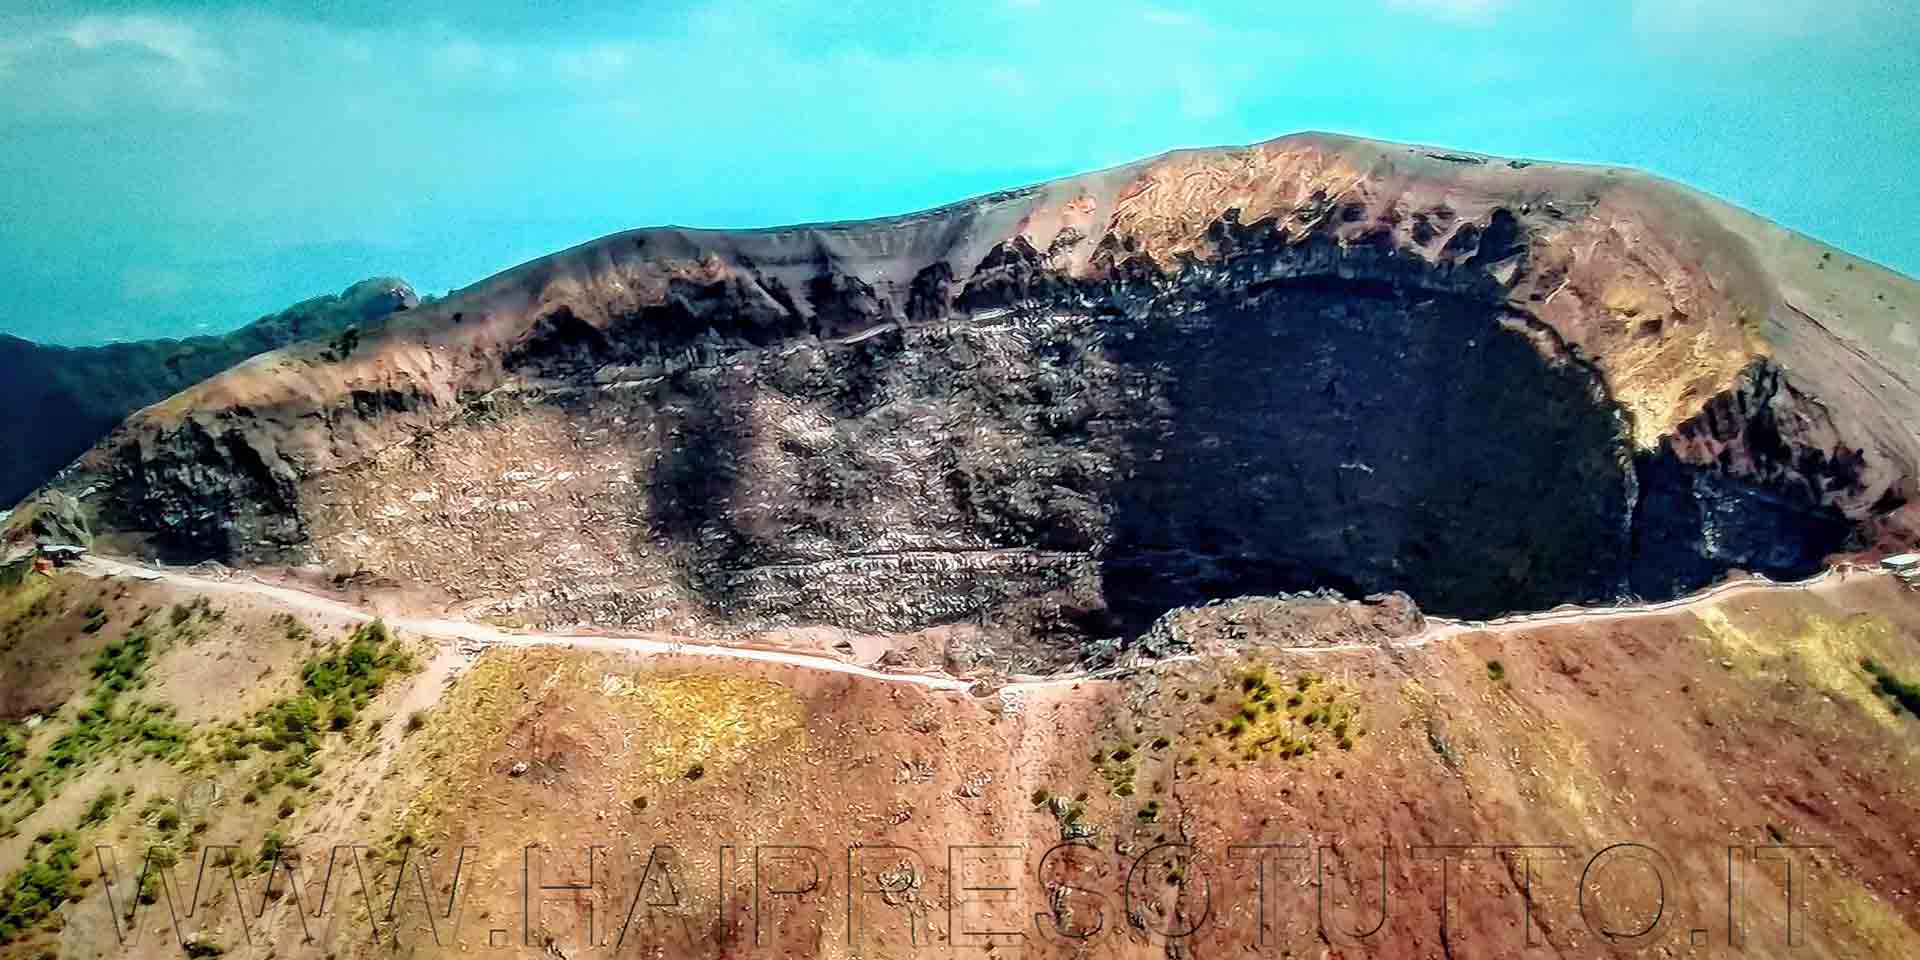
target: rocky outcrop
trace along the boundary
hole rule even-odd
[[[1695,588],[1736,567],[1790,577],[1904,513],[1914,474],[1912,351],[1861,348],[1843,318],[1805,312],[1807,278],[1780,258],[1817,259],[1814,245],[1760,247],[1739,214],[1675,186],[1609,170],[1440,161],[1419,150],[1309,135],[1243,149],[1185,153],[893,220],[739,233],[654,229],[613,236],[513,270],[404,317],[347,354],[310,344],[263,358],[136,416],[74,472],[112,488],[102,520],[113,535],[176,559],[322,563],[432,583],[473,605],[549,619],[726,634],[817,622],[875,631],[965,623],[1002,642],[1073,658],[1097,639],[1136,635],[1169,609],[1227,597],[1329,587],[1354,596],[1398,589],[1436,613],[1473,615]],[[1911,282],[1889,275],[1833,270],[1820,282],[1884,283],[1898,305],[1920,304]]]
[[[314,298],[223,335],[120,343],[99,347],[73,348],[42,345],[0,335],[0,407],[8,411],[4,457],[0,457],[0,503],[15,503],[110,432],[126,416],[255,355],[304,339],[328,339],[350,327],[370,332],[394,312],[416,306],[420,299],[403,281],[373,278],[350,286],[339,295]]]
[[[1191,654],[1207,658],[1261,658],[1285,651],[1376,648],[1391,651],[1394,644],[1418,635],[1428,623],[1412,600],[1403,593],[1381,594],[1354,601],[1332,591],[1323,590],[1309,593],[1218,599],[1199,606],[1172,608],[1162,615],[1144,632],[1125,646],[1124,652],[1150,660]],[[1123,652],[1121,642],[1090,643],[1087,660],[1102,667],[1118,659]]]

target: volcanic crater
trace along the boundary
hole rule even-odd
[[[1353,596],[1404,590],[1427,611],[1472,617],[1629,596],[1671,598],[1738,570],[1798,578],[1842,550],[1910,541],[1915,445],[1908,355],[1883,349],[1909,314],[1864,315],[1830,292],[1821,247],[1678,187],[1619,171],[1500,162],[1313,134],[1242,149],[1188,152],[891,220],[740,232],[652,229],[617,235],[520,267],[409,313],[350,351],[314,344],[267,355],[138,414],[55,485],[106,488],[92,521],[107,542],[176,562],[314,564],[434,586],[470,614],[735,636],[798,625],[893,633],[962,626],[986,648],[1052,664],[1079,658],[1090,639],[1135,636],[1170,608],[1230,597],[1330,588]],[[1845,282],[1910,305],[1912,282],[1864,269]]]

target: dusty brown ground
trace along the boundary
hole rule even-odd
[[[1246,147],[1176,152],[1133,164],[890,220],[735,233],[665,229],[626,232],[528,263],[409,313],[343,359],[319,342],[259,357],[139,413],[60,481],[71,492],[113,489],[115,459],[128,455],[159,479],[197,456],[196,430],[216,449],[245,449],[285,486],[245,499],[234,521],[182,555],[315,563],[429,585],[476,618],[576,621],[685,631],[709,612],[670,575],[688,545],[646,528],[649,450],[672,443],[678,420],[619,408],[635,373],[624,361],[555,382],[513,358],[541,344],[559,311],[596,333],[699,287],[807,290],[817,268],[872,289],[872,330],[843,329],[832,316],[794,344],[806,348],[926,319],[905,314],[915,277],[937,265],[965,284],[1002,243],[1046,252],[1046,275],[1079,281],[1112,272],[1110,240],[1161,269],[1221,256],[1220,224],[1270,222],[1325,241],[1328,251],[1389,250],[1432,290],[1484,279],[1489,303],[1537,318],[1544,358],[1569,350],[1592,363],[1643,452],[1669,443],[1679,461],[1763,483],[1807,481],[1809,495],[1855,522],[1861,541],[1902,549],[1920,535],[1919,451],[1911,427],[1920,393],[1909,372],[1920,353],[1920,286],[1673,184],[1619,169],[1510,161],[1305,133]],[[1776,424],[1752,433],[1726,422],[1745,374],[1769,363],[1785,371],[1789,390]],[[97,516],[106,549],[140,554],[158,530]],[[760,392],[764,405],[742,414],[757,431],[791,418],[801,443],[809,421]],[[559,395],[592,395],[605,424],[550,408]],[[990,327],[998,317],[941,303],[939,323]],[[1513,229],[1527,241],[1523,254],[1478,246],[1488,236]],[[137,501],[131,488],[90,503]],[[760,355],[730,347],[729,365]],[[875,528],[897,530],[899,516],[883,516]]]
[[[271,800],[240,802],[250,765],[104,761],[71,781],[0,846],[0,867],[11,872],[38,831],[70,827],[101,788],[131,782],[137,793],[86,840],[137,849],[155,828],[139,811],[149,795],[177,796],[203,780],[221,784],[220,799],[200,805],[202,846],[238,843],[246,866],[268,829],[284,830],[304,878],[304,927],[285,893],[260,917],[263,871],[238,877],[246,930],[224,889],[183,925],[199,942],[258,955],[371,956],[392,946],[423,955],[898,956],[954,945],[1086,956],[1315,956],[1712,955],[1728,953],[1728,847],[1745,881],[1747,956],[1897,957],[1920,951],[1920,788],[1915,771],[1920,722],[1871,692],[1862,657],[1920,677],[1920,598],[1875,577],[1823,592],[1750,592],[1676,615],[1464,635],[1420,649],[1279,655],[1251,638],[1243,655],[1176,664],[1121,682],[1085,682],[975,697],[785,667],[541,650],[420,651],[419,664],[363,712],[367,728],[326,740],[324,772],[283,820]],[[313,622],[314,639],[294,643],[271,606],[229,599],[156,654],[141,698],[177,703],[182,720],[241,719],[297,682],[297,665],[346,626]],[[192,598],[162,585],[58,578],[37,616],[7,608],[21,627],[5,651],[8,720],[49,708],[87,686],[86,660],[145,606],[162,612]],[[7,957],[165,954],[165,903],[143,916],[141,945],[119,945],[91,859],[75,875],[88,886],[60,920],[0,950]],[[1663,857],[1664,910],[1647,938],[1611,944],[1592,931],[1644,927],[1659,900],[1638,848],[1591,858],[1617,843],[1641,843]],[[1785,943],[1782,864],[1746,859],[1801,844],[1793,875],[1798,947]],[[1300,845],[1323,862],[1269,859],[1264,916],[1248,844]],[[1523,864],[1499,845],[1561,846],[1534,854],[1532,925],[1522,907]],[[848,941],[850,862],[871,894],[853,898],[863,953]],[[80,634],[78,613],[98,599],[111,610],[105,630]],[[593,845],[592,889],[521,895],[530,863],[535,885],[586,884]],[[1450,866],[1444,935],[1438,847],[1465,847]],[[370,912],[347,843],[360,843],[375,908]],[[1098,933],[1084,944],[1039,932],[1054,926]],[[768,888],[803,887],[817,867],[818,883],[803,896],[774,897]],[[28,758],[45,748],[58,719],[35,731]],[[1380,919],[1382,853],[1388,909],[1377,933],[1354,937]],[[1083,847],[1047,853],[1080,832]],[[178,868],[190,888],[197,859]]]

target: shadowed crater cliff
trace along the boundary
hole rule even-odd
[[[469,614],[731,636],[814,625],[893,634],[939,627],[973,653],[1044,665],[1075,659],[1091,640],[1134,636],[1171,606],[1321,587],[1357,595],[1401,589],[1430,611],[1471,616],[1695,589],[1735,569],[1798,577],[1847,547],[1912,541],[1911,357],[1892,346],[1905,314],[1864,319],[1804,312],[1814,246],[1761,246],[1761,226],[1680,188],[1608,170],[1443,162],[1402,147],[1306,136],[1243,149],[1185,153],[892,220],[735,233],[664,229],[620,234],[526,265],[409,314],[352,353],[297,347],[149,409],[82,461],[74,479],[111,485],[95,516],[108,547],[238,563],[315,563],[440,587]],[[1883,303],[1915,302],[1907,280],[1859,271]]]

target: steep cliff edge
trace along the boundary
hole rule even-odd
[[[1741,567],[1783,576],[1810,571],[1834,550],[1913,539],[1917,287],[1674,185],[1629,172],[1505,161],[1306,134],[1245,148],[1190,151],[889,220],[741,232],[653,229],[618,234],[518,267],[402,317],[358,344],[305,344],[260,357],[138,414],[82,459],[64,483],[105,485],[91,504],[103,542],[176,560],[321,564],[439,586],[480,612],[551,622],[619,623],[711,635],[814,622],[883,632],[962,624],[990,647],[1046,660],[1071,657],[1088,638],[1130,634],[1178,603],[1295,589],[1406,590],[1431,612],[1478,614],[1634,593],[1666,597]]]
[[[358,282],[339,294],[312,298],[223,335],[141,341],[80,348],[42,345],[11,336],[0,336],[0,405],[11,421],[5,429],[5,456],[0,456],[0,503],[10,504],[25,496],[105,436],[130,413],[169,396],[247,358],[305,339],[332,337],[349,327],[371,328],[396,311],[416,306],[420,299],[403,280],[376,278]]]

